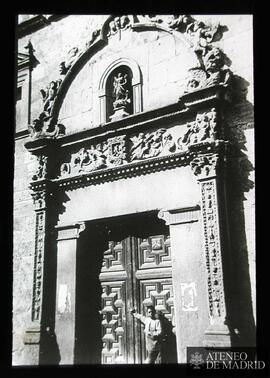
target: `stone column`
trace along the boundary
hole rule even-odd
[[[24,344],[26,345],[27,361],[29,361],[29,365],[38,365],[40,361],[40,346],[42,334],[43,310],[43,293],[45,266],[45,258],[48,247],[47,233],[48,235],[49,219],[48,214],[49,202],[51,191],[46,183],[44,182],[37,186],[32,195],[34,200],[35,214],[36,214],[35,237],[34,265],[33,278],[33,294],[32,298],[31,321],[26,329],[24,337]]]
[[[191,165],[192,169],[198,180],[200,187],[202,219],[202,238],[203,242],[206,267],[207,280],[208,300],[209,323],[204,336],[203,344],[207,347],[230,347],[232,337],[228,325],[228,310],[226,304],[226,297],[225,282],[225,274],[230,272],[225,270],[229,265],[229,243],[226,219],[226,198],[224,188],[224,181],[225,159],[226,143],[222,141],[216,141],[214,147],[210,145],[205,149],[194,145],[192,148],[194,155]]]
[[[74,351],[76,339],[75,331],[76,321],[76,267],[78,240],[80,233],[85,229],[85,225],[82,221],[68,226],[57,226],[56,228],[58,232],[57,245],[57,277],[56,300],[55,327],[55,331],[61,359],[59,364],[74,364],[74,360],[75,356]]]
[[[170,229],[172,265],[172,272],[174,299],[175,323],[175,327],[178,363],[186,363],[186,348],[192,346],[196,346],[200,345],[201,339],[201,335],[203,332],[203,324],[206,320],[205,308],[206,296],[202,286],[203,276],[200,268],[202,264],[200,254],[201,249],[200,240],[200,226],[199,222],[200,210],[199,206],[187,208],[176,210],[160,211],[158,217],[164,220]]]

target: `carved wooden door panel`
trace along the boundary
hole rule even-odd
[[[146,357],[145,343],[143,331],[143,327],[129,314],[129,308],[135,306],[139,312],[144,313],[147,305],[154,305],[157,310],[161,311],[174,324],[173,295],[171,272],[171,264],[170,241],[169,235],[145,235],[145,230],[143,237],[131,236],[121,240],[111,240],[108,244],[108,248],[103,254],[103,265],[101,271],[100,278],[102,289],[101,307],[102,319],[102,340],[103,344],[102,359],[103,364],[143,363]]]

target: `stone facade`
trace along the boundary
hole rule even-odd
[[[173,325],[177,348],[177,362],[185,362],[185,347],[202,345],[214,347],[234,345],[251,346],[255,344],[255,324],[256,318],[254,153],[252,17],[247,15],[120,16],[72,15],[63,17],[50,15],[33,15],[21,18],[18,27],[18,98],[16,106],[16,123],[14,197],[13,365],[35,365],[45,363],[97,363],[100,357],[91,357],[91,344],[88,357],[82,357],[75,333],[78,311],[85,311],[78,302],[83,290],[75,269],[83,269],[78,256],[84,256],[86,267],[88,259],[83,246],[95,239],[93,250],[99,249],[98,230],[123,225],[137,214],[142,219],[151,215],[159,227],[166,226],[170,236],[171,262],[160,268],[151,265],[133,272],[141,288],[140,294],[148,304],[147,285],[160,283],[159,289],[174,298],[164,312]],[[112,346],[107,332],[103,338],[102,363],[141,362],[141,352],[135,348],[133,360],[118,339],[125,336],[118,329],[117,340]],[[112,274],[112,282],[122,279],[129,288],[129,272],[116,268],[115,272],[100,273],[100,282],[118,295],[120,289],[107,279]],[[70,301],[68,313],[63,316],[59,302],[64,289]],[[116,307],[120,318],[131,325],[125,305],[118,300]],[[52,357],[47,351],[59,348]],[[108,319],[105,305],[103,322]],[[123,251],[128,239],[123,239]],[[104,292],[111,299],[108,288]]]

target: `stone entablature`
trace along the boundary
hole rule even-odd
[[[223,138],[223,125],[218,115],[220,102],[227,97],[228,91],[226,87],[220,86],[211,87],[212,95],[210,101],[208,96],[204,98],[204,91],[197,91],[196,95],[201,98],[188,108],[184,105],[186,101],[192,102],[193,94],[185,95],[184,100],[174,105],[162,109],[157,117],[155,112],[141,113],[125,120],[108,123],[106,127],[102,127],[56,139],[38,139],[27,143],[26,147],[38,157],[37,171],[33,178],[33,182],[46,179],[55,180],[60,183],[63,179],[66,187],[68,182],[74,182],[73,178],[86,175],[85,183],[90,184],[96,181],[110,181],[122,177],[161,170],[189,163],[196,168],[199,152],[203,152],[205,161],[208,154],[219,149]],[[51,159],[51,154],[55,155],[58,150],[57,159]],[[48,159],[52,168],[48,168]],[[208,163],[203,161],[202,166]]]

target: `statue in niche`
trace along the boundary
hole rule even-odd
[[[113,94],[115,98],[115,102],[114,100],[113,105],[114,110],[115,110],[120,107],[125,107],[130,103],[129,92],[127,88],[128,82],[127,78],[127,74],[123,75],[120,71],[117,76],[114,76],[113,87]]]
[[[45,113],[43,118],[45,118],[45,116],[50,116],[53,104],[57,94],[59,88],[62,81],[59,79],[60,80],[53,81],[52,80],[46,90],[42,89],[40,91],[42,95],[43,101],[43,112]]]

